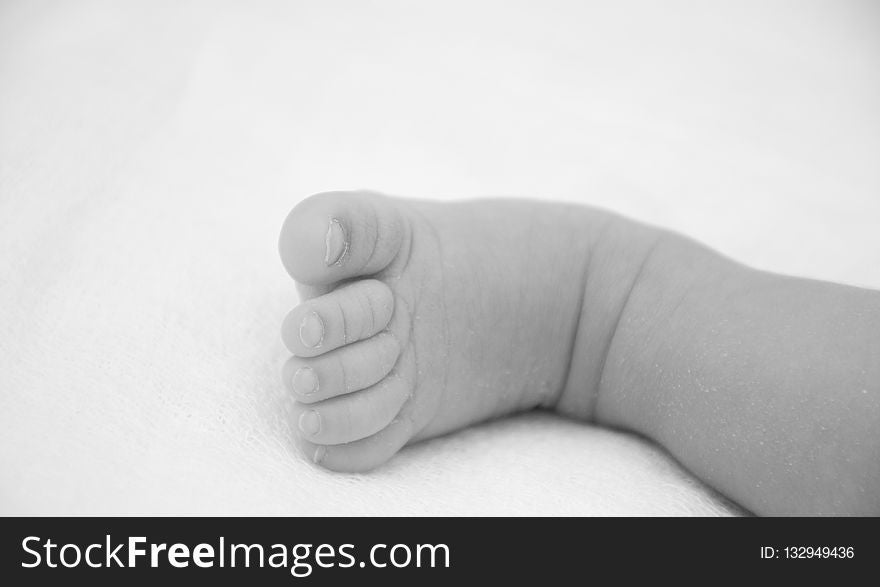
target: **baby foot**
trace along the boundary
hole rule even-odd
[[[607,346],[641,258],[627,253],[591,272],[588,268],[591,252],[599,246],[599,235],[616,223],[613,216],[581,207],[514,200],[490,200],[444,203],[400,199],[367,192],[334,192],[315,195],[300,203],[285,220],[278,245],[284,265],[297,283],[303,302],[284,319],[282,340],[293,354],[283,368],[283,380],[295,397],[300,447],[317,463],[335,471],[364,471],[382,464],[409,442],[442,434],[480,421],[538,407],[556,408],[575,417],[588,418]],[[600,285],[604,275],[611,275],[612,286]],[[591,311],[584,309],[585,295],[591,298]]]

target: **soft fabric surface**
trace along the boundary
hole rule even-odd
[[[347,476],[317,470],[294,453],[279,369],[286,355],[278,334],[281,319],[297,300],[277,258],[275,240],[282,218],[301,196],[331,188],[366,187],[423,198],[507,194],[582,201],[684,231],[736,258],[764,268],[880,288],[880,43],[877,5],[857,2],[730,3],[723,11],[704,3],[468,2],[154,2],[6,2],[0,8],[0,509],[1,513],[554,514],[712,515],[738,513],[654,446],[635,437],[533,413],[410,447],[373,475]]]

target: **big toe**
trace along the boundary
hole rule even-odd
[[[300,283],[315,285],[331,284],[346,279],[378,273],[389,266],[399,256],[407,237],[407,227],[398,202],[386,196],[365,191],[339,191],[320,193],[305,199],[293,209],[284,222],[279,239],[279,250],[283,264],[291,276]]]

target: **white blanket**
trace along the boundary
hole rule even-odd
[[[0,513],[432,514],[725,514],[738,512],[654,446],[634,437],[535,413],[493,423],[408,448],[375,473],[360,476],[331,474],[307,464],[293,449],[278,368],[286,356],[278,335],[280,320],[297,299],[274,250],[281,220],[298,199],[314,191],[359,186],[419,197],[519,194],[596,204],[686,232],[739,259],[769,269],[880,287],[880,56],[876,8],[858,3],[732,3],[722,12],[701,3],[467,2],[108,2],[4,3],[0,8]]]

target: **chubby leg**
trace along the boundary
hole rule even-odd
[[[671,234],[658,242],[628,300],[609,352],[595,413],[598,423],[640,431],[663,445],[695,474],[747,508],[763,514],[880,514],[880,292],[766,273],[743,267],[683,238]]]

